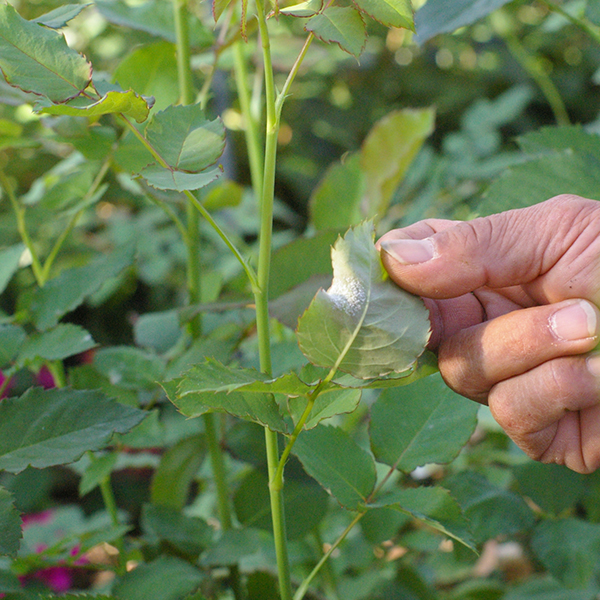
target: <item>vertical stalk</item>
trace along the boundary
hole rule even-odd
[[[223,530],[231,530],[232,522],[225,462],[219,439],[214,413],[206,413],[203,417],[206,437],[217,494],[217,502],[220,521]],[[194,102],[195,96],[192,79],[189,37],[188,16],[185,0],[173,0],[176,34],[178,78],[180,102],[186,105]],[[201,303],[201,280],[199,224],[200,214],[193,199],[188,196],[186,205],[187,227],[187,248],[188,252],[187,273],[188,303],[192,305]],[[244,597],[238,567],[233,565],[230,570],[232,588],[236,600],[240,600]],[[193,339],[199,339],[202,331],[201,315],[199,311],[189,322],[189,333]]]
[[[267,374],[272,373],[268,301],[272,235],[272,227],[277,139],[279,120],[276,105],[276,94],[264,0],[256,0],[256,5],[263,59],[265,82],[266,124],[264,170],[262,180],[260,203],[260,231],[257,285],[254,290],[260,363],[261,371]],[[283,491],[280,486],[274,485],[279,461],[279,451],[277,434],[265,428],[266,449],[269,477],[269,489],[272,519],[281,600],[292,600],[292,593],[283,499]]]

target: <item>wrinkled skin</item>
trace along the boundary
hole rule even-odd
[[[520,448],[536,460],[561,464],[584,474],[600,468],[600,353],[594,353],[600,331],[600,231],[600,202],[565,194],[524,209],[510,211],[467,222],[430,219],[386,233],[379,241],[383,263],[393,280],[404,289],[423,297],[429,310],[432,329],[430,348],[437,352],[441,374],[448,385],[462,395],[488,405],[495,419]],[[396,240],[427,240],[408,243]]]

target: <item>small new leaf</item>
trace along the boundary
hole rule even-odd
[[[423,352],[430,335],[428,312],[421,299],[400,289],[389,279],[374,245],[374,230],[372,222],[363,222],[337,241],[332,251],[333,281],[328,291],[320,290],[298,322],[297,336],[301,350],[313,364],[335,370],[339,369],[361,379],[375,378],[407,370]]]

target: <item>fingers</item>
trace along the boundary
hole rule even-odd
[[[528,372],[501,382],[492,388],[487,399],[494,418],[519,447],[533,459],[561,464],[581,473],[590,473],[600,467],[600,379],[589,369],[589,358],[579,356],[558,358],[544,363]]]
[[[587,292],[597,284],[588,268],[590,260],[587,250],[593,245],[597,257],[600,252],[600,203],[573,196],[560,196],[531,207],[506,212],[466,222],[435,220],[424,221],[408,228],[386,234],[380,241],[382,260],[392,279],[405,289],[419,295],[431,298],[447,298],[456,297],[483,287],[499,288],[538,281],[532,287],[539,303],[564,299],[570,297],[589,297]],[[566,256],[570,259],[562,261],[559,276],[544,280],[544,276]],[[583,273],[575,283],[572,265]]]

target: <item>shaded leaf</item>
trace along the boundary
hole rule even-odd
[[[44,99],[39,100],[34,107],[35,111],[42,114],[63,115],[78,117],[96,118],[108,114],[122,114],[140,123],[146,120],[153,103],[150,99],[144,98],[132,90],[127,91],[110,91],[98,100],[86,99],[77,99],[68,103],[58,104],[53,104]]]
[[[387,27],[405,28],[414,31],[414,25],[413,12],[410,0],[353,0],[355,4],[360,10]]]
[[[199,189],[208,185],[220,177],[223,172],[222,167],[210,168],[198,173],[190,173],[153,165],[145,168],[140,171],[140,175],[154,188],[162,190],[175,190],[180,192]]]
[[[304,426],[305,429],[310,429],[314,427],[321,421],[336,415],[350,413],[354,411],[359,405],[362,393],[360,389],[334,389],[320,393],[317,398],[306,422]],[[288,399],[288,406],[294,422],[298,421],[305,409],[307,404],[307,399],[303,397],[292,397]]]
[[[61,360],[79,354],[96,346],[91,334],[80,326],[69,323],[63,323],[48,331],[30,336],[22,347],[17,360],[18,364],[23,365],[37,358],[49,360]]]
[[[5,489],[0,486],[0,556],[8,555],[13,558],[16,558],[22,536],[21,529],[22,522],[19,512],[16,508],[11,494]]]
[[[106,376],[111,384],[120,386],[128,389],[153,388],[162,377],[165,367],[163,361],[155,355],[140,349],[130,346],[116,346],[100,349],[95,354],[93,363],[97,371]]]
[[[223,532],[217,541],[201,556],[200,563],[207,566],[234,565],[253,556],[260,555],[268,555],[272,551],[273,541],[273,537],[266,532],[255,528],[247,528],[241,529],[231,529]]]
[[[21,326],[10,324],[0,325],[0,367],[4,367],[14,360],[27,337],[25,330]]]
[[[337,499],[342,506],[349,510],[358,510],[366,503],[369,496],[373,491],[376,481],[375,463],[369,453],[362,448],[344,431],[338,428],[321,425],[309,431],[302,432],[294,445],[293,452],[297,455],[308,474],[319,482],[321,486]]]
[[[152,504],[169,507],[175,510],[182,510],[187,503],[191,485],[197,475],[206,453],[204,439],[201,434],[185,438],[166,451],[163,455],[160,463],[153,476],[150,490]]]
[[[25,244],[19,243],[4,249],[0,253],[0,294],[5,290],[12,277],[19,267],[19,261],[25,249]]]
[[[468,526],[468,522],[457,503],[444,488],[436,487],[420,487],[397,490],[379,498],[374,503],[370,503],[368,507],[387,507],[411,515],[437,530],[455,539],[470,548],[474,549],[472,537]]]
[[[117,461],[118,455],[115,451],[98,457],[94,457],[81,477],[78,488],[80,496],[84,496],[93,490],[104,480],[110,477]]]
[[[477,423],[478,405],[460,396],[448,388],[439,373],[422,379],[411,385],[385,390],[371,408],[370,431],[371,447],[377,460],[403,471],[409,472],[428,463],[447,463],[454,459],[472,435]]]
[[[373,378],[408,369],[424,351],[430,332],[428,313],[421,299],[400,289],[388,278],[374,244],[374,232],[372,223],[366,222],[347,232],[344,238],[338,239],[332,251],[334,279],[328,291],[320,290],[307,310],[300,319],[297,332],[300,348],[310,361],[319,366],[338,369],[360,378]]]
[[[341,49],[356,57],[360,56],[366,44],[366,26],[359,12],[352,7],[343,7],[331,6],[320,13],[310,18],[305,27],[307,31],[314,33],[316,37],[327,43],[337,43]]]
[[[215,23],[219,20],[220,17],[229,5],[231,2],[231,0],[212,0],[212,12]]]
[[[67,388],[57,388],[46,390],[31,387],[22,397],[4,399],[0,404],[0,469],[18,473],[29,466],[40,468],[74,462],[86,451],[100,449],[107,443],[115,432],[125,433],[142,421],[146,415],[144,411],[125,406],[109,399],[99,392],[74,390]]]
[[[34,294],[30,307],[31,314],[38,328],[42,330],[55,326],[63,315],[76,308],[88,297],[98,290],[105,281],[117,276],[121,271],[132,263],[134,247],[131,243],[120,247],[108,255],[100,257],[92,261],[87,265],[66,270],[56,277],[47,282],[44,287],[38,289]]]
[[[11,5],[0,4],[0,68],[9,83],[25,91],[46,96],[53,102],[63,102],[80,95],[91,81],[92,71],[91,64],[81,55],[67,46],[63,36],[54,31],[23,19]]]
[[[512,0],[453,0],[449,2],[445,0],[429,0],[417,12],[415,16],[416,34],[415,39],[418,44],[422,44],[436,35],[442,33],[450,33],[461,27],[471,24],[486,16],[495,10],[510,2]]]

